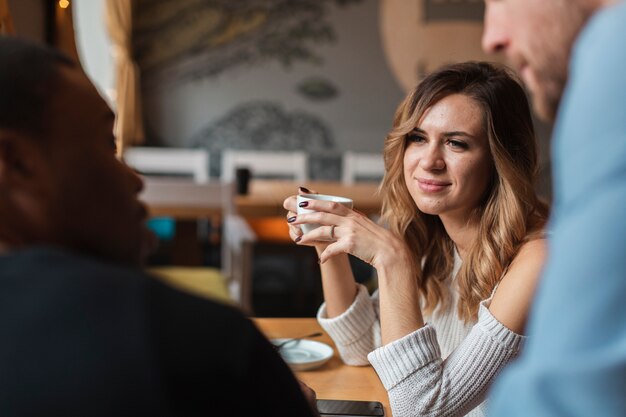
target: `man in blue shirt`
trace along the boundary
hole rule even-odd
[[[623,215],[626,211],[626,35],[626,2],[601,0],[486,0],[485,29],[482,46],[486,51],[505,53],[531,91],[537,113],[546,120],[557,118],[552,146],[554,173],[554,203],[548,261],[532,312],[528,332],[530,337],[520,360],[506,370],[496,384],[491,399],[491,414],[495,416],[626,416],[626,221]]]

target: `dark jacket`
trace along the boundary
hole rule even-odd
[[[0,416],[311,416],[310,411],[291,372],[252,323],[237,310],[177,291],[137,270],[114,266],[53,249],[37,248],[0,256]]]

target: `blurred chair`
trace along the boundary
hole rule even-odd
[[[193,178],[194,182],[201,183],[208,181],[209,163],[209,152],[203,149],[144,147],[128,147],[124,153],[124,158],[127,164],[142,174],[151,175],[155,175],[188,176]]]
[[[307,154],[302,151],[267,151],[229,150],[231,149],[222,151],[221,166],[221,179],[226,182],[233,182],[235,179],[235,170],[238,168],[250,168],[253,178],[270,178],[274,179],[283,178],[293,179],[303,183],[308,180],[308,163]]]
[[[235,172],[237,168],[247,168],[251,170],[252,178],[285,179],[295,180],[304,185],[308,178],[308,161],[307,154],[303,151],[266,151],[232,150],[222,151],[221,168],[221,179],[225,182],[235,182]],[[282,243],[290,242],[287,225],[284,216],[261,217],[245,218],[259,241]],[[294,189],[294,193],[298,191]]]
[[[167,147],[149,147],[138,146],[125,148],[124,159],[128,165],[140,173],[145,175],[174,176],[189,177],[193,178],[194,182],[201,183],[208,181],[209,163],[209,153],[204,149],[175,148]],[[149,219],[148,226],[162,241],[169,241],[173,239],[176,232],[176,223],[173,218],[161,217]]]
[[[232,184],[216,181],[199,184],[176,178],[145,177],[145,188],[140,197],[151,205],[155,211],[165,208],[169,212],[177,208],[180,210],[178,216],[183,219],[199,219],[199,213],[205,213],[209,217],[219,217],[221,229],[220,237],[221,247],[221,269],[218,271],[214,268],[198,268],[180,267],[175,271],[168,267],[157,269],[161,276],[166,275],[171,279],[172,275],[179,276],[180,286],[192,290],[196,288],[198,270],[204,269],[206,276],[215,276],[219,271],[221,285],[226,287],[231,299],[242,307],[244,311],[251,312],[251,247],[256,239],[254,234],[244,219],[234,214],[233,189]],[[212,288],[219,288],[219,284],[207,282]],[[189,240],[189,234],[185,240]]]
[[[364,153],[347,151],[343,154],[342,163],[342,183],[350,185],[360,180],[376,181],[380,181],[384,175],[385,172],[383,156],[379,153]]]
[[[224,217],[223,229],[222,252],[222,269],[227,278],[228,289],[231,296],[240,306],[244,312],[252,314],[253,310],[252,305],[252,281],[253,247],[258,238],[244,218],[234,214],[230,214]]]
[[[203,149],[131,147],[126,149],[124,156],[127,164],[146,176],[146,185],[141,197],[155,205],[166,206],[175,206],[183,202],[188,206],[196,206],[215,211],[214,221],[221,230],[220,236],[222,261],[221,269],[206,267],[175,266],[153,267],[149,271],[174,286],[201,296],[234,302],[247,312],[251,312],[250,289],[250,246],[254,241],[254,235],[243,219],[239,219],[233,212],[233,189],[232,184],[215,181],[208,181],[208,169],[209,153]],[[186,181],[171,176],[185,176],[193,178],[193,182]]]
[[[308,158],[306,153],[302,151],[254,151],[226,150],[222,152],[221,177],[223,181],[231,183],[235,181],[235,172],[237,168],[247,168],[251,170],[252,181],[259,178],[270,179],[288,179],[297,181],[304,186],[308,178]],[[316,257],[314,251],[303,250],[291,241],[285,216],[272,216],[256,217],[237,218],[237,221],[244,221],[252,235],[246,236],[244,242],[257,241],[256,245],[248,244],[239,246],[246,252],[242,257],[254,259],[258,262],[255,269],[256,275],[255,279],[259,278],[261,268],[271,256],[287,257],[291,260],[296,259],[302,260],[301,256]],[[234,272],[243,276],[252,275],[253,270],[247,270],[248,264],[240,265],[233,263]],[[297,262],[301,269],[292,271],[295,276],[303,276],[303,270],[310,262]],[[241,230],[247,230],[243,225],[237,225],[232,221],[224,227]],[[247,299],[252,300],[251,286],[242,292]],[[278,274],[277,269],[270,272]],[[232,233],[229,229],[224,233]],[[293,193],[298,191],[294,188]]]

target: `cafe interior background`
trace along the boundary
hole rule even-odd
[[[350,151],[381,156],[384,138],[390,126],[395,109],[405,94],[428,72],[448,62],[497,58],[484,56],[480,49],[483,0],[65,0],[0,0],[8,5],[11,32],[58,47],[76,59],[120,117],[115,132],[125,150],[141,147],[205,149],[208,153],[208,174],[211,182],[219,182],[222,175],[222,154],[227,150],[305,152],[307,177],[311,181],[342,182],[343,156]],[[151,224],[160,235],[160,248],[150,260],[150,268],[185,289],[237,301],[228,282],[233,270],[245,271],[249,293],[248,312],[257,316],[313,316],[322,299],[317,258],[312,248],[295,246],[289,239],[284,215],[276,219],[245,218],[239,224],[248,225],[245,255],[225,260],[225,233],[238,233],[225,226],[223,214],[216,219],[183,220],[156,218]],[[550,199],[548,140],[551,127],[537,122],[541,164],[540,194]],[[366,265],[352,259],[357,279],[375,288],[375,273]],[[180,247],[180,230],[192,230],[194,251],[201,256],[189,257],[189,246]],[[252,187],[257,177],[252,169]]]

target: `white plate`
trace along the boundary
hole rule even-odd
[[[304,339],[292,342],[284,346],[279,352],[282,357],[292,370],[297,371],[309,370],[319,367],[328,361],[333,355],[333,349],[327,344],[310,340]],[[275,346],[287,340],[286,338],[270,339]]]

